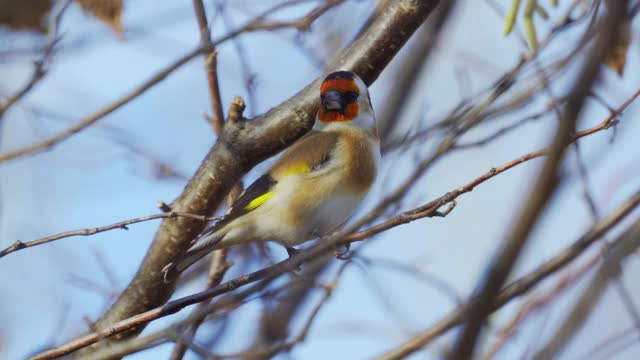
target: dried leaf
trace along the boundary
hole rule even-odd
[[[123,31],[121,22],[121,18],[123,6],[123,0],[75,0],[76,3],[86,12],[91,14],[108,25],[112,30],[118,34],[122,34]]]
[[[621,26],[616,38],[615,43],[610,52],[604,60],[604,64],[622,76],[626,62],[626,57],[631,38],[631,22],[628,18]]]
[[[47,32],[46,18],[53,5],[51,0],[0,0],[0,26],[6,26],[15,30],[31,30],[43,33]]]

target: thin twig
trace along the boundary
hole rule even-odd
[[[630,346],[640,344],[637,339],[637,330],[634,325],[623,330],[617,332],[601,341],[585,351],[575,359],[586,359],[588,358],[592,360],[597,359],[607,360],[608,359],[615,359],[614,354]]]
[[[441,293],[455,304],[460,305],[463,301],[463,297],[450,285],[443,279],[433,274],[428,273],[419,267],[402,263],[403,262],[382,258],[373,258],[360,255],[354,255],[353,259],[361,261],[365,265],[385,268],[411,276],[428,286],[432,287]]]
[[[515,316],[503,328],[497,335],[495,342],[489,348],[482,358],[484,360],[489,360],[494,359],[496,355],[507,342],[516,332],[525,319],[536,311],[547,305],[558,297],[557,295],[568,289],[573,285],[592,268],[601,258],[599,253],[589,259],[585,263],[574,269],[568,269],[556,282],[552,288],[542,295],[532,296],[520,306]]]
[[[224,358],[240,358],[263,359],[273,358],[276,355],[282,352],[291,351],[293,347],[305,341],[314,322],[322,307],[328,302],[337,286],[339,278],[347,267],[348,263],[345,262],[337,272],[332,281],[321,287],[323,290],[323,295],[321,298],[311,311],[302,329],[297,336],[290,340],[270,348],[258,350],[254,350],[239,354],[232,354],[221,356]]]
[[[97,122],[99,120],[135,99],[147,90],[160,82],[177,69],[199,55],[200,55],[203,49],[199,47],[184,55],[161,71],[157,73],[149,79],[129,93],[95,113],[81,120],[69,128],[38,143],[16,150],[7,152],[0,154],[0,162],[11,160],[33,153],[49,149],[53,146],[58,144]]]
[[[526,275],[504,287],[489,310],[494,312],[516,297],[526,293],[535,286],[568,264],[579,256],[596,241],[627,217],[630,213],[640,205],[640,191],[638,191],[620,206],[569,246]],[[419,350],[449,330],[458,325],[464,320],[469,308],[469,302],[464,305],[460,306],[437,323],[425,330],[420,332],[407,341],[395,348],[374,358],[378,360],[389,360],[402,359]]]
[[[44,48],[40,59],[34,62],[34,71],[29,81],[18,91],[12,96],[7,99],[4,103],[0,104],[0,119],[9,108],[17,102],[31,90],[46,74],[46,67],[52,56],[56,45],[58,44],[60,40],[59,31],[62,18],[67,8],[68,8],[72,0],[67,0],[60,8],[60,9],[51,22],[49,30],[49,40],[47,44]]]
[[[94,124],[99,120],[130,102],[158,83],[173,72],[208,49],[199,45],[197,48],[182,56],[176,61],[127,94],[101,110],[81,120],[71,127],[40,142],[12,151],[0,153],[0,162],[11,160],[38,152],[47,150]],[[247,32],[264,31],[270,31],[288,28],[295,28],[301,30],[307,29],[315,20],[331,8],[343,1],[333,0],[328,4],[318,7],[299,19],[291,22],[277,22],[273,23],[264,21],[265,15],[261,14],[240,28],[225,35],[213,41],[211,46],[216,46],[235,37]]]
[[[599,65],[613,42],[613,38],[617,33],[617,24],[625,12],[626,5],[612,2],[604,19],[600,24],[597,42],[589,54],[587,60],[571,93],[568,98],[552,144],[548,158],[538,176],[533,189],[529,195],[524,208],[518,216],[519,221],[515,226],[486,273],[484,277],[479,283],[467,314],[468,318],[466,325],[454,343],[452,351],[447,358],[454,360],[469,359],[473,357],[475,346],[486,318],[490,314],[490,310],[495,299],[511,271],[528,239],[530,233],[547,203],[554,195],[557,183],[557,170],[560,166],[566,148],[570,142],[570,136],[575,126],[584,102],[599,71]]]
[[[544,110],[534,114],[525,117],[511,124],[510,124],[483,138],[464,143],[454,145],[454,148],[459,149],[465,149],[474,148],[486,145],[495,140],[515,130],[528,123],[541,119],[549,114],[549,108],[545,108]]]
[[[205,49],[203,53],[205,58],[205,66],[209,87],[209,91],[213,112],[211,122],[217,135],[221,135],[224,118],[221,100],[217,69],[217,52],[211,40],[211,35],[204,6],[202,0],[193,0],[193,5],[199,28],[201,45]]]
[[[636,222],[615,241],[610,244],[605,258],[593,279],[585,289],[560,326],[550,338],[547,344],[531,358],[535,360],[543,360],[557,357],[564,349],[568,343],[582,327],[592,312],[592,309],[597,303],[604,293],[610,281],[616,278],[620,275],[621,262],[629,255],[635,251],[640,245],[640,220],[636,220]]]
[[[240,39],[235,37],[232,41],[239,59],[243,76],[243,83],[245,87],[247,103],[249,108],[248,115],[251,118],[255,113],[257,104],[255,94],[255,75],[251,69],[249,62],[250,57]],[[217,1],[215,5],[216,9],[226,28],[230,29],[234,27],[232,24],[231,19],[227,12],[223,1]]]
[[[74,236],[88,236],[111,230],[118,229],[128,230],[128,225],[157,219],[181,217],[189,218],[202,221],[213,221],[218,219],[218,217],[208,217],[201,215],[172,211],[162,213],[139,217],[118,222],[110,225],[99,227],[76,230],[68,231],[31,241],[25,242],[18,240],[12,245],[1,251],[0,252],[0,258],[14,252],[35,246],[40,245],[61,239]]]
[[[210,289],[219,285],[228,269],[233,265],[226,260],[227,253],[227,249],[221,249],[214,252],[207,279],[206,289]],[[176,345],[173,350],[170,357],[171,360],[178,360],[183,358],[188,346],[187,342],[193,340],[199,327],[204,321],[206,317],[196,317],[194,321],[190,323],[182,333],[181,341],[176,342]],[[202,301],[193,311],[192,316],[203,311],[209,303],[206,301]]]

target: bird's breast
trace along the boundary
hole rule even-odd
[[[319,205],[307,226],[307,233],[315,236],[324,235],[332,232],[348,220],[362,201],[366,193],[344,193],[337,194],[326,199]]]
[[[354,192],[367,192],[376,179],[380,157],[380,152],[379,141],[370,137],[362,131],[355,133],[348,133],[344,135],[338,149],[344,159],[345,185],[348,189]]]

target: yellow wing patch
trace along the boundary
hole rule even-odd
[[[264,204],[268,199],[275,195],[275,191],[270,191],[268,192],[263,194],[257,197],[251,201],[249,203],[247,206],[245,206],[244,210],[249,211],[253,210]]]
[[[285,176],[297,174],[301,174],[306,173],[311,171],[311,166],[305,163],[299,162],[301,163],[295,163],[288,166],[282,169],[282,175]]]

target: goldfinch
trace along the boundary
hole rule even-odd
[[[163,269],[165,279],[171,279],[211,251],[251,241],[275,241],[289,248],[333,231],[347,220],[362,201],[375,180],[381,155],[375,117],[366,85],[356,74],[346,71],[336,71],[327,76],[320,87],[320,104],[313,129],[287,149],[268,171],[249,186],[234,203],[227,215],[202,233],[189,250]]]

